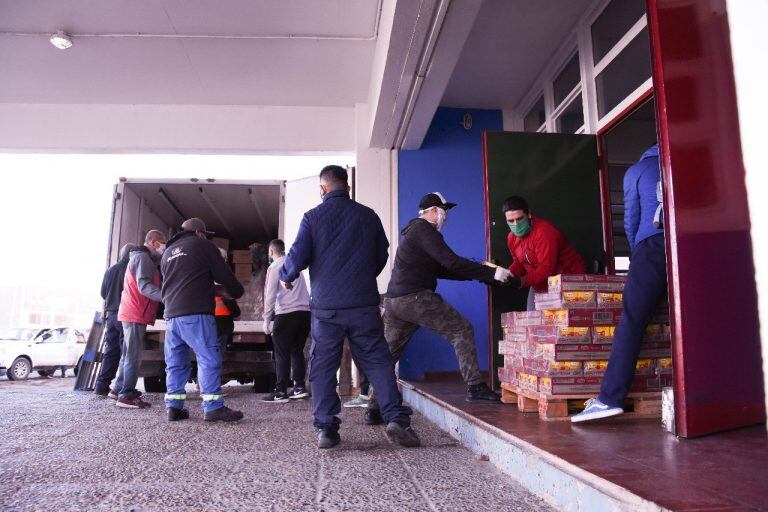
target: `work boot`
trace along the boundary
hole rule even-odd
[[[484,383],[468,386],[468,389],[466,397],[466,401],[471,402],[498,402],[502,399],[499,394],[493,391]]]
[[[108,397],[109,394],[111,390],[109,388],[103,389],[99,388],[95,388],[94,393],[94,395],[101,397]]]
[[[244,416],[241,411],[232,410],[225,406],[209,412],[204,412],[204,421],[213,422],[233,422],[241,420]]]
[[[386,428],[386,435],[391,441],[399,444],[404,447],[416,447],[420,446],[420,439],[410,426],[405,427],[396,422],[389,422]]]
[[[120,408],[133,409],[143,409],[151,407],[151,404],[142,400],[140,397],[131,395],[133,396],[127,397],[119,397],[115,405]]]
[[[364,415],[364,421],[366,425],[371,425],[371,426],[383,424],[384,420],[379,409],[367,409]]]
[[[318,449],[328,449],[333,447],[339,444],[340,440],[340,436],[337,429],[318,429],[317,433],[318,445]]]
[[[189,414],[188,410],[182,408],[182,409],[172,407],[168,407],[167,409],[168,421],[177,421],[184,420],[189,418]]]

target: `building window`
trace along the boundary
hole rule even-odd
[[[536,102],[531,109],[526,115],[524,119],[524,131],[529,132],[536,132],[546,122],[546,117],[544,99],[542,95]]]
[[[574,100],[569,103],[555,119],[555,131],[559,133],[576,133],[584,124],[582,97],[581,93],[579,93]]]
[[[645,14],[645,0],[613,0],[601,13],[591,26],[591,33],[593,60],[595,64],[599,63],[623,37]]]
[[[595,88],[597,100],[597,109],[599,118],[603,117],[619,104],[646,81],[651,75],[651,62],[647,26],[595,77]]]
[[[581,82],[578,52],[569,61],[553,82],[553,91],[554,105],[559,106]]]

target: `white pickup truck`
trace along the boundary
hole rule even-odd
[[[0,375],[6,373],[9,380],[26,380],[34,369],[43,376],[52,375],[55,369],[62,366],[69,368],[77,368],[86,346],[86,337],[83,332],[72,327],[57,327],[46,329],[27,329],[19,328],[0,331]]]
[[[120,247],[126,243],[141,244],[148,229],[158,229],[170,236],[177,232],[184,220],[191,217],[201,217],[209,230],[215,232],[215,237],[226,241],[229,250],[246,250],[252,242],[266,244],[273,239],[282,238],[289,245],[295,237],[303,213],[319,203],[317,177],[293,181],[248,181],[121,178],[115,187],[108,252],[109,264],[116,262]],[[263,285],[266,262],[260,266],[254,265],[253,275],[240,280],[247,292],[238,302],[243,315],[234,322],[234,338],[222,351],[222,375],[224,380],[233,379],[242,383],[253,382],[256,391],[269,391],[273,384],[274,368],[271,338],[263,332],[262,322],[263,306]],[[166,323],[159,319],[154,326],[149,327],[142,350],[139,375],[144,378],[145,389],[150,392],[165,392],[163,344]]]

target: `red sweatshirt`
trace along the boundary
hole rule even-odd
[[[532,230],[525,236],[520,238],[509,232],[507,240],[507,245],[514,262],[508,268],[513,275],[522,277],[522,287],[532,287],[539,292],[547,292],[547,278],[561,273],[576,274],[585,273],[585,266],[583,258],[574,248],[570,246],[561,232],[551,223],[543,219],[531,216]]]

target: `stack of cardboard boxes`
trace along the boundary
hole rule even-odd
[[[548,292],[535,294],[536,311],[502,313],[503,337],[499,344],[499,353],[504,355],[504,366],[498,370],[501,381],[520,389],[545,395],[594,395],[599,393],[602,377],[605,372],[615,329],[622,312],[622,292],[626,278],[621,276],[581,275],[560,275],[549,278]],[[659,310],[646,330],[631,391],[636,392],[660,391],[671,379],[671,349],[668,308],[664,305]]]
[[[233,250],[231,253],[234,266],[234,271],[236,276],[241,283],[245,284],[249,282],[253,275],[253,254],[248,250]]]

